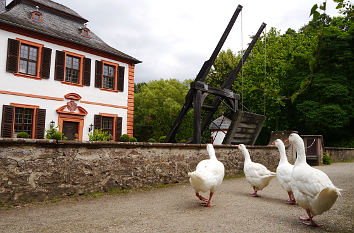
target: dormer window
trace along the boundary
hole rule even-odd
[[[42,15],[39,11],[36,11],[32,12],[32,20],[36,21],[37,22],[43,22]]]
[[[82,28],[81,31],[81,35],[88,38],[90,37],[90,30],[89,29],[85,27],[86,28]]]

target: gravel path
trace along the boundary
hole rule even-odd
[[[318,167],[327,173],[336,186],[343,189],[342,195],[330,210],[319,216],[314,217],[316,221],[325,225],[320,228],[314,228],[303,225],[297,217],[306,213],[301,207],[283,204],[287,197],[286,192],[282,190],[277,180],[273,180],[269,186],[259,193],[261,197],[255,198],[248,195],[252,190],[244,178],[225,179],[219,191],[213,196],[213,203],[217,205],[208,209],[201,206],[189,184],[185,184],[149,191],[138,191],[127,194],[105,195],[95,198],[89,197],[69,198],[53,203],[17,207],[6,211],[3,206],[0,210],[0,232],[61,232],[158,232],[306,232],[354,232],[354,163],[336,163],[329,166]]]

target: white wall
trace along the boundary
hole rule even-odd
[[[117,61],[72,49],[51,43],[12,33],[6,31],[0,30],[0,90],[29,94],[62,98],[69,93],[77,93],[82,97],[81,101],[87,101],[128,107],[128,76],[129,68],[128,64],[122,63]],[[6,71],[7,49],[8,38],[14,39],[18,38],[42,44],[47,47],[52,49],[50,78],[39,80],[16,76]],[[55,65],[55,60],[56,50],[64,50],[79,54],[91,59],[91,83],[89,87],[85,86],[81,87],[64,84],[59,81],[54,81]],[[113,62],[125,67],[125,72],[124,91],[119,93],[104,91],[94,87],[95,77],[95,61],[102,59]],[[35,105],[47,110],[46,115],[46,129],[49,129],[49,122],[53,120],[58,124],[58,116],[56,109],[67,104],[70,100],[59,101],[10,95],[4,94],[0,94],[1,113],[2,111],[2,105],[6,105],[13,103]],[[93,124],[94,115],[100,113],[105,113],[116,114],[123,119],[122,135],[127,132],[127,109],[88,104],[84,104],[77,101],[78,106],[83,107],[88,113],[84,118],[83,141],[88,140],[88,129],[90,124]],[[0,114],[0,123],[2,120],[2,114]]]

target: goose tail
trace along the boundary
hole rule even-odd
[[[333,205],[339,196],[341,196],[340,190],[341,192],[342,190],[335,187],[326,187],[319,193],[318,197],[312,207],[312,211],[314,215],[318,215],[330,209]]]

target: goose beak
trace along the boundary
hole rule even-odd
[[[273,140],[272,145],[275,145],[275,141],[274,142]]]
[[[288,143],[289,143],[289,138],[288,138],[283,142]]]
[[[240,148],[239,147],[239,145],[236,145],[236,149]]]

